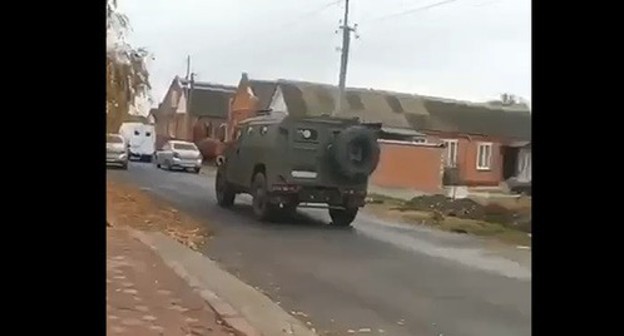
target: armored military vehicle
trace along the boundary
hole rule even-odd
[[[254,215],[261,221],[270,221],[282,215],[293,215],[297,207],[318,208],[327,208],[334,226],[349,226],[355,218],[359,208],[364,206],[367,193],[368,178],[378,165],[380,150],[376,139],[381,124],[364,124],[355,119],[348,119],[325,116],[306,117],[284,116],[277,117],[267,114],[242,121],[237,128],[235,138],[217,161],[218,167],[215,186],[219,206],[231,207],[238,193],[252,194]]]

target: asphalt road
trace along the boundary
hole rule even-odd
[[[154,165],[132,163],[127,171],[109,170],[108,177],[131,182],[171,202],[178,208],[206,221],[216,232],[216,237],[209,242],[202,252],[244,281],[262,291],[290,312],[302,312],[306,321],[322,335],[345,335],[353,332],[370,335],[495,336],[531,335],[531,279],[530,264],[513,262],[509,257],[484,247],[482,242],[469,236],[440,232],[394,223],[387,223],[361,212],[352,229],[335,229],[328,226],[329,217],[323,210],[301,211],[299,217],[291,223],[261,224],[252,218],[248,197],[239,197],[234,209],[226,210],[217,206],[213,187],[215,179],[211,176],[157,170]]]

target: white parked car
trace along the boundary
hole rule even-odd
[[[157,167],[169,170],[178,169],[190,170],[196,173],[200,171],[203,159],[199,150],[194,143],[183,141],[172,140],[165,143],[162,149],[156,152],[155,159]]]
[[[118,166],[123,169],[127,169],[128,165],[128,161],[127,148],[126,143],[122,136],[118,134],[107,134],[106,150],[106,160],[107,166],[112,165]]]

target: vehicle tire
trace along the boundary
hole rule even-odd
[[[122,167],[123,170],[127,170],[128,168],[128,163],[127,162],[123,164]]]
[[[289,220],[295,218],[295,217],[297,213],[297,204],[284,204],[283,208],[276,208],[275,213],[279,216],[280,220]]]
[[[331,157],[339,173],[350,180],[364,180],[375,170],[379,162],[380,150],[376,134],[368,128],[363,126],[351,126],[339,133],[330,148]]]
[[[193,171],[194,174],[199,174],[200,170],[200,168],[194,168]]]
[[[268,221],[272,220],[275,213],[275,206],[268,202],[268,193],[265,176],[262,172],[258,172],[254,177],[251,190],[253,199],[252,203],[254,214],[257,219],[261,221]]]
[[[223,170],[218,170],[215,181],[215,188],[217,199],[218,205],[224,208],[230,208],[234,203],[236,194],[233,192],[231,185],[226,181]]]
[[[358,212],[359,208],[351,208],[349,209],[330,209],[329,212],[332,221],[331,225],[339,227],[346,227],[351,225],[355,218]]]

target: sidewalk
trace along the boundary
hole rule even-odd
[[[230,336],[235,334],[224,326],[215,313],[197,293],[156,255],[150,248],[134,238],[125,229],[107,228],[107,335],[165,335],[169,336],[202,335]]]

